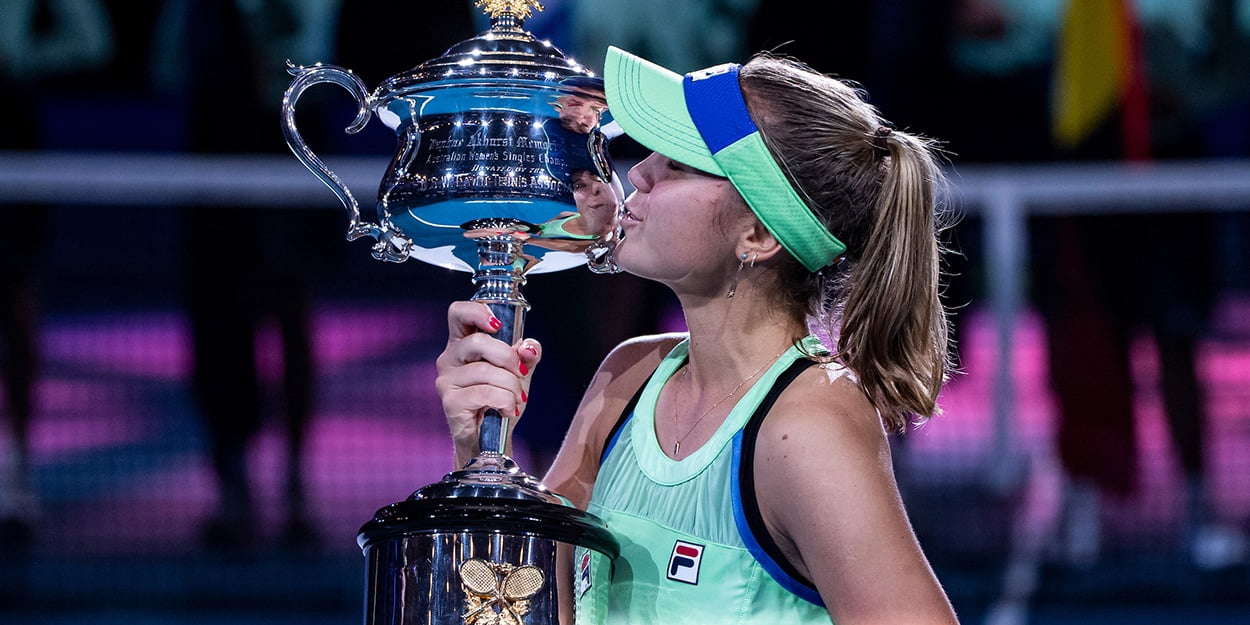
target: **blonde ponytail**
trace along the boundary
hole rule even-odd
[[[846,282],[846,297],[841,307],[837,351],[838,357],[858,374],[862,384],[892,427],[905,427],[908,413],[926,417],[937,413],[936,399],[948,372],[946,316],[939,297],[940,247],[936,234],[934,186],[942,176],[925,141],[900,131],[873,138],[878,143],[884,143],[888,151],[882,164],[883,173],[872,225],[860,256]]]
[[[931,143],[917,136],[889,129],[858,88],[818,73],[795,61],[764,54],[751,59],[740,74],[748,106],[768,148],[809,207],[848,248],[837,264],[815,274],[790,259],[778,271],[777,301],[798,315],[819,316],[825,310],[836,341],[834,358],[851,368],[888,425],[901,431],[912,414],[922,418],[938,413],[936,399],[949,370],[946,315],[939,297],[940,253],[935,196],[943,178]]]

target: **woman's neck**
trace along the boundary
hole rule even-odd
[[[805,320],[772,304],[757,290],[740,286],[734,297],[681,298],[690,340],[689,374],[697,388],[714,389],[736,382],[765,363],[808,333]]]
[[[807,334],[805,320],[792,313],[787,313],[770,303],[766,290],[754,288],[755,284],[740,283],[733,297],[725,297],[725,291],[709,293],[679,293],[690,337],[687,364],[666,382],[656,404],[656,438],[671,457],[680,460],[702,446],[719,427],[742,395],[794,342]]]

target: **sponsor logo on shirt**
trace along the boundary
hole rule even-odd
[[[667,574],[668,579],[694,585],[698,584],[699,570],[704,549],[704,546],[679,540],[675,542],[669,562]]]
[[[585,550],[579,560],[575,591],[578,598],[582,598],[590,589],[592,584],[591,567],[591,554],[589,550]]]

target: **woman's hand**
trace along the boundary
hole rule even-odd
[[[505,418],[515,419],[523,413],[533,370],[540,359],[541,348],[537,341],[528,338],[509,346],[492,336],[500,329],[501,323],[485,304],[473,302],[455,302],[448,308],[449,336],[447,345],[436,361],[438,375],[435,383],[455,445],[457,466],[461,466],[479,452],[479,429],[485,409],[494,408]]]

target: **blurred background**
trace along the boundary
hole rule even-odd
[[[355,532],[376,510],[451,470],[452,454],[432,384],[433,360],[445,340],[445,306],[472,293],[467,276],[424,265],[373,262],[365,242],[346,243],[341,205],[287,151],[278,126],[286,63],[330,62],[353,69],[371,87],[487,27],[473,2],[450,0],[1,0],[0,69],[6,113],[0,136],[0,617],[3,623],[354,623],[361,619],[364,574]],[[1250,130],[1250,0],[850,0],[835,2],[752,0],[548,0],[527,27],[593,68],[611,43],[683,72],[772,49],[859,84],[895,126],[940,139],[949,159],[947,288],[960,369],[942,396],[943,416],[894,440],[897,471],[917,533],[964,623],[1250,623]],[[667,294],[631,278],[572,271],[534,276],[525,290],[534,307],[527,334],[544,342],[546,356],[516,443],[516,456],[529,473],[542,474],[595,364],[621,337],[680,326]],[[396,147],[391,132],[375,121],[357,136],[341,132],[355,113],[341,90],[318,88],[301,99],[299,122],[307,141],[367,199]],[[618,166],[641,155],[621,140]]]

